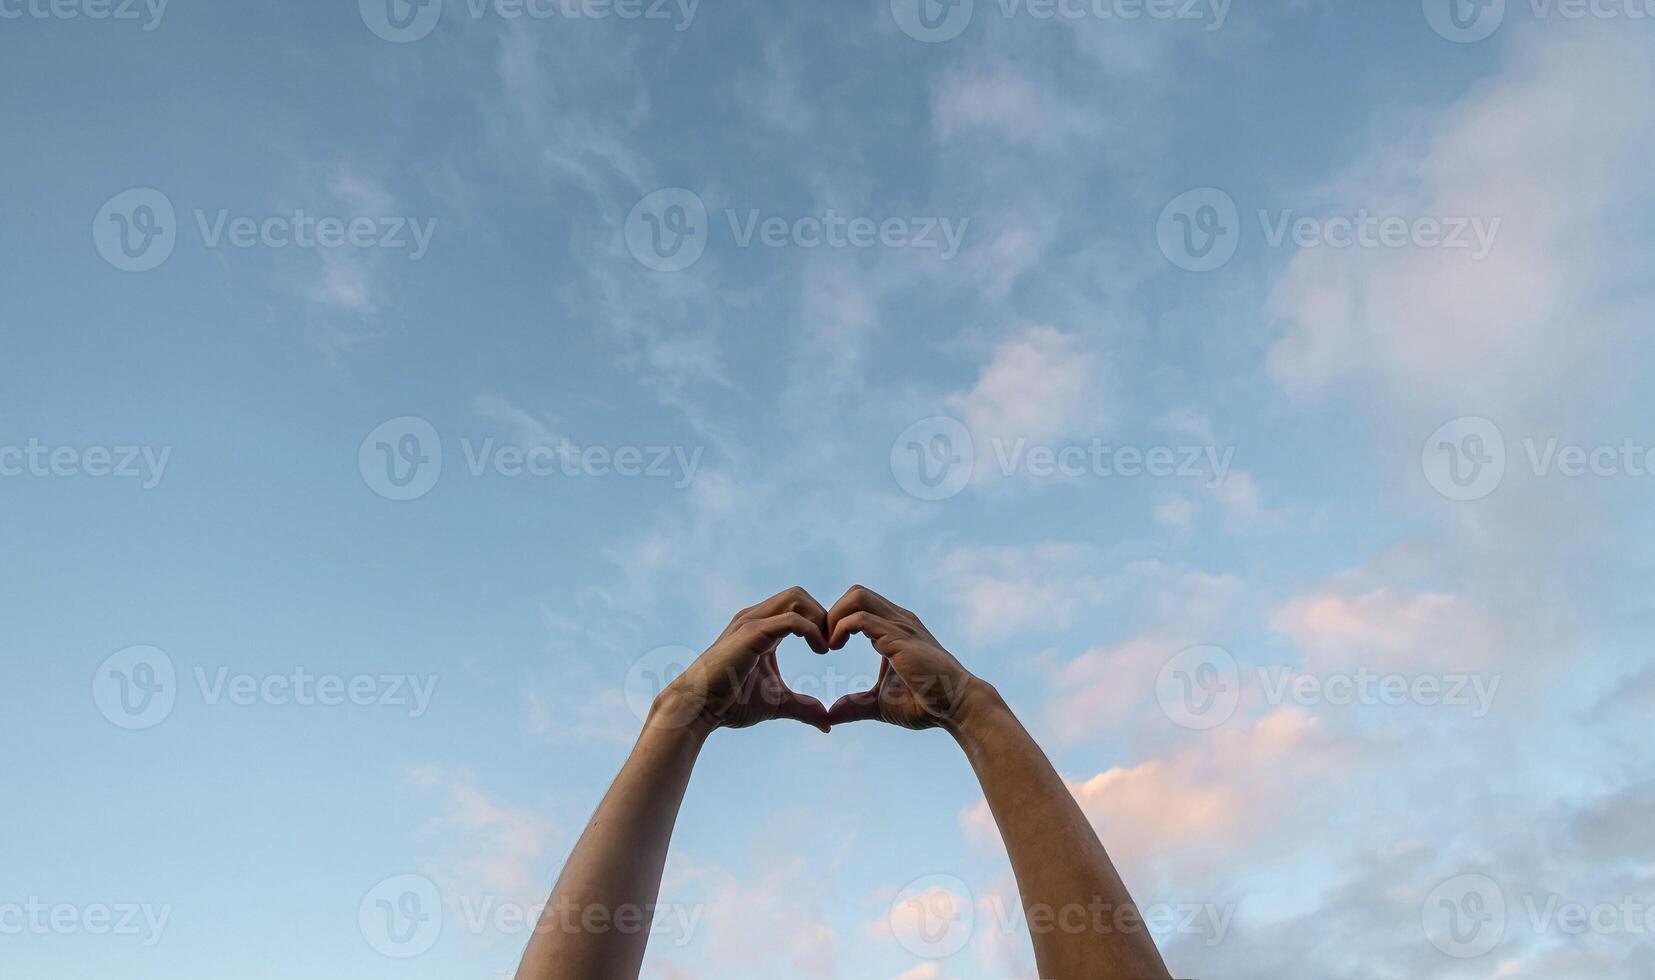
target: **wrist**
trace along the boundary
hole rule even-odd
[[[969,742],[978,742],[1014,718],[1010,709],[996,688],[992,684],[973,676],[947,726],[951,734],[964,745]]]
[[[650,719],[646,721],[638,739],[638,746],[645,747],[652,751],[683,752],[693,756],[698,754],[711,731],[700,723],[685,724],[671,724],[656,718],[652,711]]]
[[[716,726],[706,719],[705,700],[670,686],[655,699],[645,719],[642,736],[691,742],[698,746],[706,740]]]

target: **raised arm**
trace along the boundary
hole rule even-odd
[[[829,711],[830,724],[874,719],[912,729],[940,728],[949,732],[964,750],[976,774],[1006,846],[1030,930],[1040,977],[1056,980],[1168,980],[1168,972],[1129,895],[1099,839],[1045,755],[992,686],[971,674],[934,639],[917,616],[859,585],[845,594],[827,614],[830,648],[841,649],[853,633],[866,634],[882,659],[879,680],[871,690],[841,698]]]
[[[786,635],[800,635],[819,653],[827,652],[824,609],[802,589],[794,588],[739,613],[716,642],[658,696],[634,748],[571,853],[527,947],[516,977],[520,980],[580,980],[637,977],[641,967],[672,831],[695,762],[709,734],[720,727],[742,728],[773,718],[793,718],[827,731],[826,711],[818,701],[786,689],[775,664],[775,649]]]

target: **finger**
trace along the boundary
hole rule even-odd
[[[815,651],[822,653],[828,650],[827,642],[820,625],[797,613],[789,612],[749,621],[741,627],[741,631],[748,634],[747,641],[753,644],[753,648],[762,652],[771,652],[779,641],[789,635],[796,635],[804,638]]]
[[[870,612],[858,611],[846,615],[835,623],[830,634],[829,643],[831,649],[841,649],[848,641],[851,634],[860,632],[867,636],[878,651],[885,655],[888,651],[881,648],[881,641],[894,638],[899,634],[899,628],[896,623]]]
[[[795,586],[775,595],[738,614],[738,619],[761,619],[788,612],[797,613],[818,624],[825,635],[827,628],[826,610],[810,593],[801,587]]]
[[[877,720],[881,719],[880,700],[892,667],[888,660],[881,659],[878,674],[872,686],[869,690],[844,696],[837,700],[829,712],[829,725],[862,720]]]
[[[900,611],[894,605],[877,593],[860,585],[853,585],[834,605],[827,613],[826,618],[829,631],[832,632],[840,619],[859,611],[867,611],[888,619]]]
[[[794,586],[770,597],[745,610],[743,614],[746,618],[765,618],[785,612],[796,612],[812,619],[825,619],[826,612],[819,602],[806,590],[799,586]]]
[[[817,728],[826,734],[830,728],[828,710],[815,698],[784,689],[782,693],[782,699],[777,708],[777,717],[791,719],[803,722]]]
[[[877,686],[872,690],[846,695],[838,699],[827,713],[827,723],[831,726],[866,720],[878,720],[880,716],[879,706],[880,692]]]

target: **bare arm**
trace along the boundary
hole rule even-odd
[[[914,614],[859,586],[848,591],[828,614],[830,647],[841,649],[853,632],[867,635],[882,658],[880,678],[872,690],[841,698],[828,713],[831,724],[872,718],[912,729],[941,728],[953,735],[970,760],[1007,848],[1033,942],[1039,975],[1056,980],[1166,980],[1170,976],[1124,885],[1092,827],[1046,757],[993,687],[968,672],[934,639]]]
[[[826,652],[824,609],[802,589],[791,589],[738,614],[717,641],[658,697],[634,748],[572,851],[527,947],[516,977],[520,980],[584,980],[639,976],[671,835],[694,764],[708,736],[719,727],[746,727],[771,718],[794,718],[827,731],[826,711],[817,700],[789,691],[782,682],[774,659],[776,647],[787,634],[803,636],[818,653]]]

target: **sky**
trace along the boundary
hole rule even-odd
[[[0,676],[0,978],[510,977],[539,903],[631,744],[652,695],[741,608],[797,583],[827,604],[859,582],[912,609],[968,668],[995,685],[1044,747],[1114,857],[1176,977],[1344,980],[1648,980],[1655,975],[1655,657],[1651,656],[1655,202],[1655,7],[1646,0],[1257,0],[851,0],[822,4],[719,0],[300,0],[282,5],[143,0],[0,0]],[[710,738],[673,837],[645,977],[1027,978],[1037,975],[1005,853],[964,756],[944,733],[775,723]],[[783,675],[825,703],[871,682],[877,657],[862,638],[826,658],[784,643]]]

